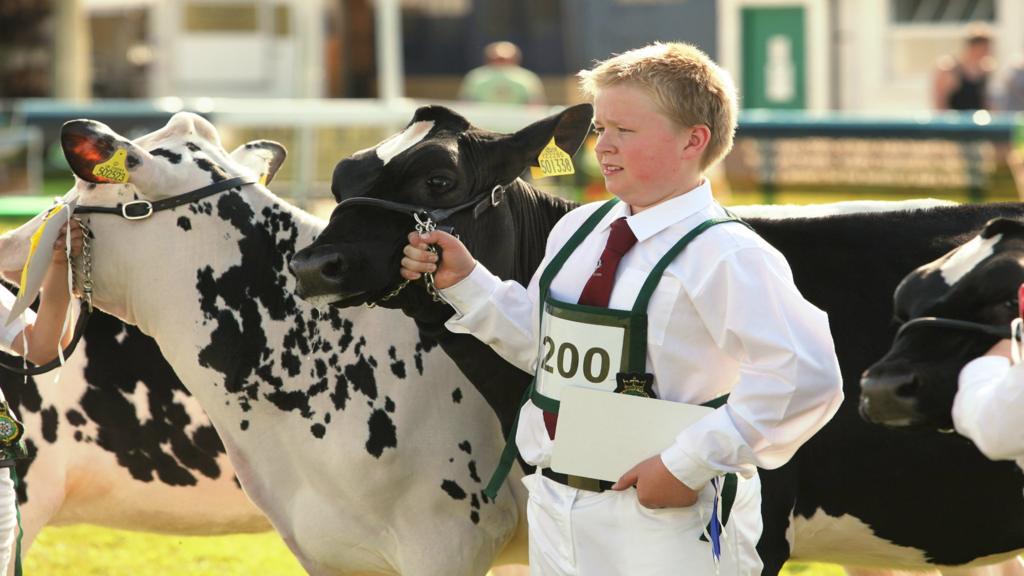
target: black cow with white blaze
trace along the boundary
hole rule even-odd
[[[894,314],[903,324],[888,353],[866,371],[861,382],[861,411],[870,422],[896,427],[952,429],[952,407],[957,388],[958,374],[967,362],[983,354],[999,340],[1010,336],[1009,324],[1018,314],[1018,289],[1024,281],[1024,222],[1001,218],[989,222],[979,234],[936,260],[920,266],[905,277],[894,292]]]
[[[131,142],[95,121],[70,121],[61,132],[64,151],[79,181],[67,195],[92,210],[83,216],[95,236],[92,247],[93,303],[150,335],[179,378],[201,404],[216,427],[245,492],[266,515],[305,569],[312,574],[483,575],[494,562],[523,560],[517,531],[523,491],[513,482],[496,501],[483,498],[480,472],[493,466],[502,440],[496,419],[455,366],[402,314],[387,310],[320,310],[294,297],[294,281],[284,268],[298,246],[312,242],[325,224],[276,197],[260,182],[266,146],[244,146],[229,155],[211,123],[193,114],[175,114],[165,127]],[[32,228],[25,226],[0,237],[0,253],[24,261]],[[137,221],[117,215],[129,203],[137,210],[152,202],[153,214]],[[122,157],[118,170],[99,170]],[[76,258],[76,270],[81,273],[86,262]],[[128,179],[113,183],[107,174]],[[204,195],[184,196],[199,189]]]
[[[891,291],[907,272],[945,252],[996,215],[1023,215],[1024,206],[941,206],[919,210],[921,204],[856,206],[869,212],[845,213],[847,206],[812,209],[760,219],[753,210],[743,211],[758,233],[786,255],[803,296],[829,314],[847,399],[834,419],[779,470],[761,470],[764,528],[759,546],[767,574],[776,574],[788,558],[914,570],[942,569],[947,574],[966,574],[972,567],[1011,558],[1024,547],[1024,479],[1014,467],[988,462],[970,444],[940,433],[900,433],[865,423],[857,413],[860,374],[884,353],[893,334]],[[444,332],[442,323],[453,312],[442,302],[434,302],[423,281],[404,286],[398,272],[402,249],[418,215],[454,229],[478,260],[499,276],[526,284],[541,260],[547,235],[554,223],[574,206],[541,192],[518,178],[553,137],[563,150],[574,151],[588,130],[591,109],[584,105],[568,109],[507,136],[477,129],[456,113],[436,106],[419,110],[403,133],[338,163],[332,188],[339,203],[326,230],[291,261],[303,296],[347,307],[371,302],[412,315],[423,332],[434,335],[509,427],[530,376],[509,366],[472,337]],[[1012,560],[1007,573],[1019,568]]]

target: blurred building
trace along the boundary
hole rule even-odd
[[[379,10],[399,9],[401,35],[392,42],[401,60],[403,95],[427,99],[453,99],[464,74],[481,63],[483,46],[495,40],[511,40],[522,48],[523,66],[540,74],[551,103],[577,100],[574,74],[595,60],[656,40],[685,40],[701,47],[735,75],[746,108],[883,111],[928,109],[931,72],[939,55],[957,51],[963,31],[971,21],[987,21],[995,32],[995,55],[1000,72],[989,85],[998,90],[1011,65],[1024,51],[1024,2],[1017,0],[520,0],[125,0],[4,0],[0,5],[0,97],[93,95],[99,97],[219,96],[376,98],[384,37],[377,29]]]

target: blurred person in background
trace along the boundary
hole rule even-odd
[[[993,39],[989,28],[982,24],[974,24],[969,27],[967,36],[959,55],[946,55],[940,58],[935,71],[933,87],[933,105],[936,110],[968,110],[989,109],[988,80],[995,66],[992,50]]]
[[[459,99],[467,101],[512,104],[544,104],[546,99],[540,78],[533,72],[520,66],[521,58],[521,51],[515,44],[505,41],[489,43],[484,50],[485,64],[470,71],[463,80],[459,93]]]
[[[1022,57],[1009,69],[1004,86],[1004,96],[1002,108],[1007,111],[1024,111],[1024,57]]]

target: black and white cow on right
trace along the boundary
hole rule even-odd
[[[1001,218],[990,221],[978,235],[934,261],[921,266],[907,275],[894,292],[894,314],[901,323],[916,321],[896,337],[889,352],[865,372],[861,382],[860,412],[870,421],[887,426],[926,429],[952,429],[952,403],[957,390],[958,374],[967,362],[985,353],[1001,336],[971,327],[934,323],[918,319],[932,317],[970,322],[1005,329],[1018,314],[1018,289],[1024,281],[1024,224],[1019,220]]]
[[[968,443],[937,433],[906,434],[867,424],[859,417],[856,403],[861,372],[884,353],[895,329],[891,322],[891,291],[907,272],[953,247],[995,215],[1024,217],[1024,205],[944,206],[921,210],[765,219],[746,213],[757,232],[788,257],[797,285],[806,298],[828,313],[842,370],[846,400],[836,417],[782,468],[762,471],[764,531],[759,546],[767,575],[776,574],[788,558],[912,570],[942,569],[946,574],[963,574],[975,567],[1013,558],[1024,546],[1024,478],[1014,466],[989,462]],[[530,376],[508,370],[506,363],[473,338],[442,332],[441,323],[452,313],[444,303],[432,302],[422,283],[412,283],[399,292],[401,250],[414,224],[407,207],[449,208],[467,204],[472,207],[446,219],[479,260],[499,276],[526,284],[539,264],[550,227],[573,206],[543,193],[517,178],[553,138],[563,150],[575,150],[589,126],[590,110],[576,106],[508,135],[479,130],[458,114],[440,107],[420,108],[406,130],[377,146],[341,161],[335,171],[335,199],[350,203],[337,208],[326,231],[291,262],[304,295],[350,307],[370,302],[405,310],[423,331],[434,334],[509,427]],[[502,201],[494,205],[494,185],[505,192]],[[1020,569],[1019,562],[1011,561],[1006,574]],[[472,200],[490,194],[483,204]]]

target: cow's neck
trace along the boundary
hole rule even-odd
[[[430,314],[430,319],[416,318],[420,330],[438,340],[442,348],[485,399],[499,418],[503,431],[507,434],[511,431],[523,392],[529,384],[531,376],[508,363],[485,344],[470,335],[452,333],[443,328],[443,321],[437,322],[438,315]],[[543,257],[547,238],[554,225],[562,216],[575,207],[573,203],[540,191],[520,179],[507,186],[506,201],[511,216],[514,239],[511,243],[489,242],[487,248],[512,249],[516,252],[509,260],[511,269],[491,271],[503,279],[512,279],[526,286]]]
[[[575,208],[578,204],[541,191],[519,179],[509,185],[508,201],[516,237],[513,245],[516,251],[514,262],[514,268],[507,277],[499,273],[505,279],[513,279],[526,287],[543,258],[547,239],[554,225],[567,213]]]

